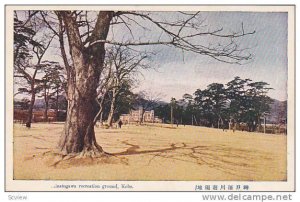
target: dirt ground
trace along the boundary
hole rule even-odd
[[[63,123],[54,123],[50,124],[34,124],[30,130],[19,124],[14,124],[14,179],[40,179],[63,180],[157,180],[196,180],[242,180],[265,181],[281,181],[287,179],[287,154],[286,150],[287,140],[286,135],[268,135],[236,131],[235,134],[231,131],[223,132],[222,130],[191,126],[181,126],[172,128],[168,125],[150,125],[146,126],[126,125],[119,129],[108,129],[96,128],[96,139],[106,152],[113,154],[120,161],[111,161],[95,162],[91,160],[79,160],[71,164],[61,162],[54,164],[49,164],[49,159],[42,157],[56,147],[60,135],[63,129]]]

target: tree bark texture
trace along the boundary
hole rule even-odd
[[[74,17],[70,11],[60,11],[59,13],[62,17],[67,33],[70,52],[73,63],[69,70],[68,86],[67,93],[68,103],[67,118],[65,123],[64,132],[60,139],[59,146],[61,151],[65,153],[96,152],[102,152],[102,148],[97,144],[94,129],[94,119],[97,113],[96,108],[97,110],[97,94],[96,90],[99,82],[99,79],[103,66],[105,51],[104,43],[99,43],[85,48],[81,40],[78,26]],[[106,39],[109,30],[109,26],[113,13],[108,11],[104,12],[100,11],[98,17],[98,18],[90,39],[91,42],[98,40]]]

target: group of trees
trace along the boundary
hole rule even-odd
[[[163,45],[204,56],[223,62],[234,64],[240,64],[253,58],[246,47],[241,46],[241,39],[253,35],[255,31],[246,32],[242,22],[240,29],[232,33],[221,27],[214,28],[206,25],[205,19],[200,12],[171,12],[165,13],[157,12],[117,11],[77,11],[66,10],[62,11],[14,11],[14,62],[15,78],[19,78],[22,85],[21,93],[27,93],[31,96],[27,124],[30,128],[32,116],[32,111],[36,95],[39,94],[44,97],[45,102],[49,101],[54,95],[65,94],[68,103],[66,120],[63,134],[59,142],[59,149],[64,153],[77,153],[94,154],[103,152],[101,146],[97,144],[94,129],[96,121],[104,116],[104,109],[108,99],[110,103],[108,120],[112,119],[116,111],[121,109],[123,105],[119,104],[128,98],[129,88],[134,80],[134,73],[139,68],[148,68],[149,64],[145,63],[150,53],[143,53],[139,47]],[[45,60],[46,56],[59,53],[61,59],[54,61]],[[147,100],[145,106],[153,103],[141,95],[137,100],[143,101]],[[214,113],[219,113],[218,116],[223,116],[220,108],[213,108]],[[47,106],[44,112],[47,113]]]
[[[263,116],[266,116],[269,112],[273,100],[267,95],[268,91],[271,90],[268,83],[264,82],[255,82],[249,79],[243,79],[239,77],[236,77],[225,85],[220,83],[213,83],[208,85],[205,90],[198,89],[194,92],[194,96],[189,94],[184,94],[182,99],[176,101],[175,104],[173,115],[175,122],[183,124],[200,125],[219,128],[228,128],[230,123],[238,123],[242,122],[247,124],[250,131],[252,131],[256,128]],[[156,108],[156,113],[162,118],[167,121],[171,121],[172,116],[170,114],[170,105],[174,103],[174,100],[170,103]]]
[[[28,117],[26,123],[27,128],[31,126],[34,105],[37,95],[44,98],[45,104],[44,116],[46,122],[48,118],[47,113],[49,102],[52,101],[56,103],[56,111],[58,111],[58,97],[64,89],[65,86],[63,73],[63,69],[58,62],[43,60],[45,54],[49,48],[54,36],[49,35],[38,36],[38,33],[44,30],[43,24],[41,22],[36,16],[37,12],[29,11],[26,14],[25,20],[20,20],[17,12],[15,12],[14,19],[14,72],[15,82],[19,85],[18,91],[14,95],[21,94],[29,95],[30,99],[28,105]]]
[[[50,106],[55,109],[57,116],[59,108],[59,96],[66,96],[67,88],[66,76],[66,71],[58,62],[54,61],[43,60],[43,56],[49,48],[54,36],[59,36],[60,43],[64,40],[61,34],[62,30],[56,32],[51,23],[45,19],[48,13],[40,12],[33,12],[30,11],[21,13],[28,19],[24,22],[19,20],[17,11],[15,14],[15,22],[14,29],[15,33],[14,48],[14,55],[15,61],[14,65],[15,75],[14,73],[15,80],[19,87],[15,95],[20,94],[31,96],[29,101],[26,97],[15,103],[28,111],[28,118],[25,126],[30,127],[32,120],[33,109],[36,97],[42,98],[44,102],[44,121],[48,121],[48,110]],[[109,126],[112,126],[113,120],[117,119],[121,113],[127,113],[132,107],[133,100],[140,95],[134,95],[131,91],[132,86],[136,83],[136,76],[141,68],[144,69],[150,68],[149,61],[152,53],[148,52],[131,50],[118,45],[114,45],[106,48],[106,52],[103,70],[100,75],[100,80],[97,89],[97,101],[100,106],[95,106],[94,110],[98,112],[93,121],[99,120],[102,124],[103,116],[107,121]],[[48,28],[53,32],[51,36],[46,36],[42,39],[37,34],[39,30],[44,30]],[[62,29],[62,24],[59,24],[60,29]],[[68,58],[64,58],[66,64]],[[68,108],[62,108],[65,110]]]

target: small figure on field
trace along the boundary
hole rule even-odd
[[[26,125],[27,128],[31,128],[31,123],[29,122],[27,122]]]
[[[233,132],[235,132],[236,128],[236,124],[237,123],[233,122]]]
[[[223,133],[225,131],[226,132],[227,131],[226,128],[225,124],[222,123],[222,127]]]
[[[233,131],[234,133],[236,129],[236,124],[234,120],[232,122],[230,119],[229,126],[229,130],[232,129]]]
[[[123,123],[120,119],[118,123],[119,128],[121,128],[123,124]]]

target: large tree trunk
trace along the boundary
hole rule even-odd
[[[79,29],[77,25],[76,20],[70,11],[60,11],[59,13],[62,17],[66,28],[73,65],[69,70],[68,87],[67,95],[68,101],[68,106],[67,119],[65,125],[64,132],[60,139],[59,146],[61,151],[65,153],[89,153],[93,154],[103,151],[96,141],[94,129],[97,103],[97,94],[96,90],[99,82],[99,77],[103,67],[105,52],[104,43],[98,43],[86,48],[84,47],[80,37]],[[112,20],[113,12],[104,12],[100,11],[98,18],[90,40],[91,43],[98,40],[105,40],[107,36],[111,19]]]
[[[35,96],[34,83],[32,83],[31,86],[31,93],[32,91],[31,95],[30,106],[29,104],[28,114],[27,118],[26,125],[27,128],[31,128],[31,126],[33,115],[33,109],[35,101]]]
[[[98,151],[102,151],[101,147],[96,143],[94,128],[94,122],[96,104],[95,97],[95,92],[89,91],[84,90],[86,89],[77,89],[76,84],[71,82],[68,89],[68,104],[67,117],[64,130],[65,129],[64,133],[61,138],[59,145],[61,150],[66,153],[76,153],[84,151],[92,151],[96,150]],[[98,80],[95,78],[90,77],[89,81],[94,80]]]
[[[112,127],[113,120],[113,116],[115,111],[115,104],[117,95],[116,90],[117,89],[113,89],[112,94],[112,98],[111,102],[110,111],[108,117],[108,121],[107,121],[109,126]]]

